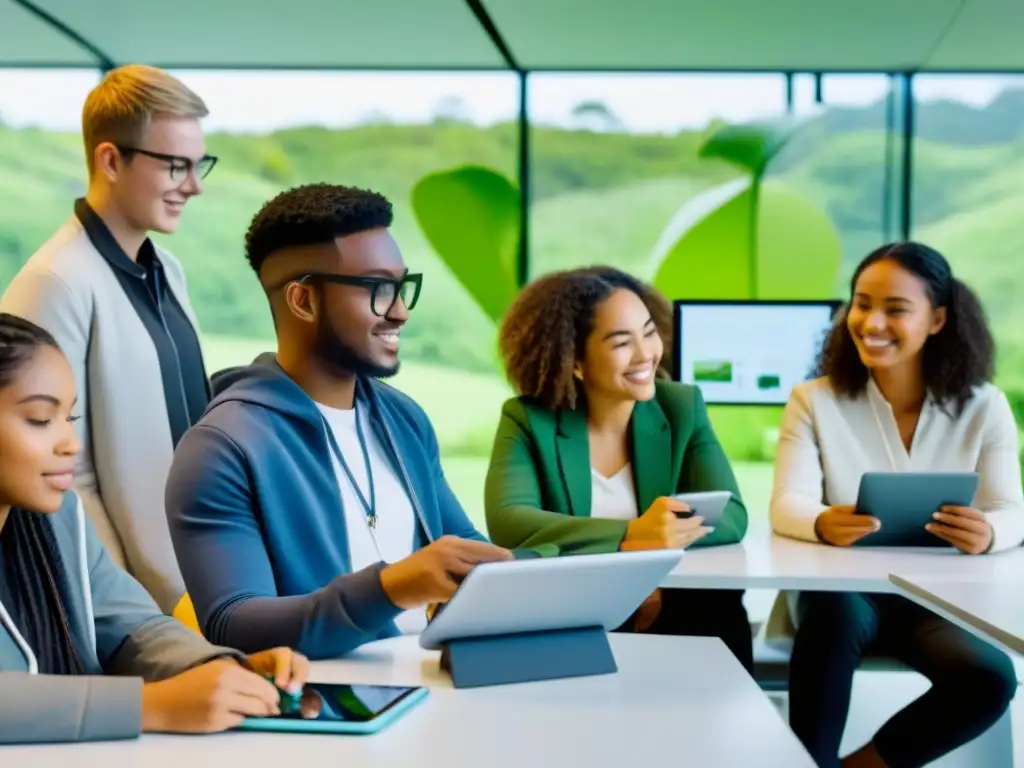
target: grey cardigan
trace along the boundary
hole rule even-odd
[[[0,311],[22,316],[52,333],[73,367],[78,387],[82,448],[76,468],[76,486],[88,513],[115,562],[125,567],[146,588],[166,614],[172,611],[185,591],[170,537],[164,507],[165,484],[173,456],[173,445],[158,358],[153,342],[107,261],[97,250],[74,215],[27,262],[0,298]],[[197,323],[188,300],[184,271],[172,254],[158,248],[168,287],[195,328]]]
[[[79,496],[69,491],[61,510],[51,517],[58,547],[67,573],[70,594],[64,596],[72,630],[82,650],[86,676],[48,676],[38,674],[36,657],[14,626],[3,604],[0,608],[0,743],[62,742],[130,738],[140,734],[143,681],[163,680],[218,657],[231,656],[243,660],[238,652],[213,645],[172,618],[164,616],[140,584],[113,563],[84,512]]]

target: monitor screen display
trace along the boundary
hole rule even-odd
[[[698,301],[676,300],[675,305],[675,364],[677,381],[699,386],[705,402],[713,404],[785,405],[794,385],[811,378],[821,346],[840,305],[839,301]]]

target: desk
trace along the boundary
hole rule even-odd
[[[900,594],[960,626],[987,641],[1024,656],[1024,588],[1019,580],[1011,582],[1003,581],[955,580],[951,577],[904,575],[893,573],[890,580]]]
[[[407,766],[419,768],[512,768],[579,765],[594,768],[708,766],[719,768],[811,768],[815,765],[769,701],[720,641],[712,638],[611,635],[619,674],[500,687],[457,690],[437,670],[438,654],[422,651],[410,636],[371,644],[342,661],[314,663],[312,677],[317,681],[430,686],[428,698],[385,731],[370,737],[319,736],[235,732],[206,737],[144,736],[137,741],[73,745],[0,748],[0,764],[38,768],[145,768],[302,766]]]
[[[773,535],[754,535],[739,544],[686,551],[676,567],[661,583],[664,588],[805,590],[891,593],[897,591],[888,576],[893,573],[912,573],[919,576],[933,576],[959,580],[1024,582],[1024,549],[1018,548],[1009,551],[980,557],[964,555],[950,548],[878,548],[866,547],[842,548],[795,540]]]

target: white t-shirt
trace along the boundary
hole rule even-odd
[[[631,464],[627,463],[623,468],[610,478],[605,477],[592,467],[591,472],[591,518],[631,520],[639,516],[634,486]]]
[[[318,403],[318,407],[329,425],[347,465],[367,502],[371,500],[365,460],[357,432],[356,419],[360,421],[368,451],[375,493],[376,529],[371,531],[366,511],[344,470],[332,452],[332,462],[341,493],[341,501],[347,529],[351,567],[354,572],[380,561],[393,563],[408,557],[413,550],[417,521],[411,502],[383,447],[373,431],[366,416],[358,406],[350,410],[335,409]],[[404,634],[420,633],[426,627],[426,611],[425,607],[405,611],[397,617],[396,624]]]

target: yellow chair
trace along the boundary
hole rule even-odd
[[[172,616],[186,626],[201,635],[202,634],[195,611],[194,606],[189,595],[185,593],[172,612]]]

